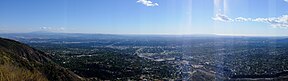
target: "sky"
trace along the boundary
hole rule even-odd
[[[175,34],[179,35],[188,34],[211,34],[230,35],[265,36],[288,36],[288,0],[0,0],[0,33],[17,33],[41,31],[72,33],[91,33],[114,34]]]

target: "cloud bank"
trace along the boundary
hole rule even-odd
[[[277,28],[288,28],[288,15],[283,15],[279,17],[262,18],[250,18],[240,17],[234,18],[234,19],[227,16],[225,14],[217,13],[212,19],[216,21],[229,22],[254,22],[267,23],[271,25],[272,27]],[[288,0],[284,0],[284,1],[288,3]]]
[[[159,4],[157,3],[153,3],[152,1],[146,0],[138,0],[137,3],[141,3],[146,6],[150,7],[159,6]]]
[[[40,27],[40,30],[47,31],[53,31],[51,32],[57,31],[55,32],[60,31],[64,31],[66,29],[62,27],[55,28],[51,27]]]
[[[229,22],[256,22],[267,23],[271,25],[272,27],[281,28],[288,28],[288,15],[284,15],[279,17],[265,18],[250,18],[238,17],[234,19],[228,17],[228,16],[221,14],[216,14],[214,18],[211,18],[216,21]]]

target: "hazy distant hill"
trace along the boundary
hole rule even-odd
[[[95,39],[95,38],[100,39],[112,39],[110,38],[116,39],[120,39],[124,37],[120,35],[104,34],[90,34],[74,33],[61,33],[45,32],[32,32],[30,33],[0,33],[0,37],[7,38],[15,40],[19,40],[20,42],[20,40],[35,39],[44,39],[42,40],[47,39],[66,39],[71,40],[69,39],[78,40]],[[21,42],[23,42],[22,40]]]
[[[56,64],[52,61],[50,56],[40,51],[30,47],[24,44],[12,40],[0,38],[0,80],[3,81],[48,81],[46,80],[55,81],[78,81],[82,80],[82,78],[70,71]]]

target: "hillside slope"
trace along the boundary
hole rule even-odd
[[[48,81],[46,80],[53,81],[79,81],[83,80],[82,78],[70,71],[56,64],[51,60],[51,56],[48,55],[41,51],[37,50],[19,42],[7,39],[0,38],[0,81]]]

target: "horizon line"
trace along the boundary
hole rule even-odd
[[[288,35],[264,35],[248,34],[225,34],[209,33],[211,34],[207,33],[208,34],[194,33],[189,34],[185,33],[184,34],[176,33],[92,33],[86,32],[88,33],[78,32],[59,32],[43,31],[36,31],[32,32],[18,32],[20,33],[16,32],[0,32],[0,34],[16,34],[35,33],[42,34],[40,33],[45,34],[45,33],[64,34],[99,34],[114,35],[164,35],[168,36],[166,35],[177,36],[189,36],[193,35],[214,36],[233,36],[242,37],[240,36],[245,37],[288,37]]]

